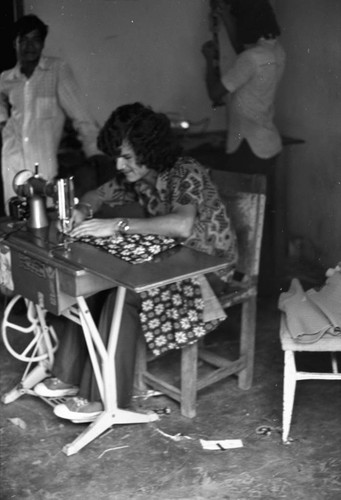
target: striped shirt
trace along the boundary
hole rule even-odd
[[[11,69],[3,72],[0,76],[0,122],[6,122],[2,134],[2,169],[5,204],[14,193],[12,187],[13,176],[20,170],[27,169],[33,172],[35,164],[39,164],[39,173],[47,180],[53,179],[58,172],[57,157],[57,152],[61,137],[66,116],[70,117],[82,143],[85,154],[89,156],[99,153],[96,146],[98,127],[89,115],[81,98],[79,89],[69,66],[58,58],[42,57],[29,80],[21,73],[18,65]]]

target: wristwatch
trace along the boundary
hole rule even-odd
[[[129,225],[129,220],[125,218],[121,219],[120,219],[118,223],[117,228],[120,234],[127,234],[129,230],[130,226]]]

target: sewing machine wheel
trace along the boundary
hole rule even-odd
[[[33,172],[29,170],[22,170],[16,174],[13,179],[12,184],[14,192],[20,196],[24,193],[22,193],[23,188],[28,180],[34,176]]]
[[[46,324],[45,317],[45,311],[39,306],[30,301],[25,299],[27,310],[26,314],[29,324],[28,326],[23,326],[10,320],[10,315],[14,306],[22,296],[17,294],[8,304],[4,312],[4,317],[2,323],[2,337],[6,348],[15,358],[25,362],[38,362],[47,359],[53,359],[53,355],[58,347],[58,338],[52,326]]]

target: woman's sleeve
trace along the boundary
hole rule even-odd
[[[177,205],[190,205],[199,206],[203,199],[203,192],[204,184],[200,166],[194,159],[186,158],[181,161],[173,170],[170,185],[171,191],[170,195],[171,199],[171,204],[173,208]]]
[[[113,179],[94,190],[87,193],[81,198],[81,202],[85,203],[89,203],[92,207],[94,212],[101,208],[102,204],[107,204],[111,206],[124,205],[122,204],[128,203],[135,200],[132,194],[128,192],[124,185],[119,184],[116,180],[117,179]]]

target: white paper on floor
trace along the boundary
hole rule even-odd
[[[220,440],[206,440],[200,439],[200,442],[203,448],[203,449],[210,450],[224,450],[238,448],[244,447],[243,446],[242,440],[238,439]]]

